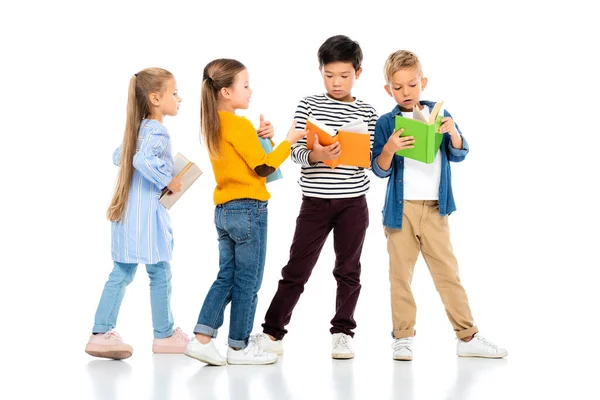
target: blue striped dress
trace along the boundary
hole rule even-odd
[[[123,218],[117,222],[112,222],[112,256],[114,261],[125,263],[155,264],[162,261],[168,261],[172,258],[173,240],[171,224],[167,210],[159,202],[159,197],[162,189],[170,183],[173,175],[173,162],[171,151],[170,138],[166,128],[158,121],[144,119],[140,126],[136,153],[133,160],[134,173]],[[113,162],[118,165],[121,153],[121,146],[114,151]]]

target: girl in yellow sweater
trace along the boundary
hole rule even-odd
[[[216,59],[204,67],[201,100],[201,122],[217,186],[214,191],[215,213],[215,223],[218,235],[220,259],[220,270],[206,297],[194,330],[195,338],[188,343],[185,354],[211,365],[240,364],[272,364],[278,359],[276,354],[264,352],[250,337],[257,304],[257,293],[261,286],[266,254],[267,232],[267,200],[271,197],[266,188],[266,177],[275,171],[290,154],[290,146],[305,136],[306,131],[295,129],[295,120],[285,140],[267,155],[260,144],[257,133],[250,121],[235,114],[235,110],[248,108],[251,92],[247,68],[235,59]],[[221,355],[212,341],[223,322],[225,308],[230,301],[231,305],[227,357]],[[274,134],[271,123],[263,123],[258,133],[270,139]]]

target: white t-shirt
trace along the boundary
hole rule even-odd
[[[436,155],[433,163],[427,164],[404,157],[404,200],[439,200],[439,190],[441,174],[441,148]],[[425,118],[428,119],[430,114],[427,105],[421,111]],[[402,112],[402,116],[408,118],[413,118],[413,112]]]

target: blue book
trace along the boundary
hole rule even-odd
[[[269,139],[261,138],[259,136],[259,141],[261,145],[267,154],[273,151],[273,148],[270,140]],[[283,178],[282,174],[279,168],[277,170],[268,176],[266,178],[266,182],[269,183]]]

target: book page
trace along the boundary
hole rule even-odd
[[[189,160],[180,153],[178,153],[174,159],[174,176],[179,176],[182,183],[182,190],[176,193],[168,194],[168,190],[166,187],[160,197],[160,202],[165,208],[170,209],[172,206],[186,191],[196,180],[202,173],[199,167],[193,163],[188,168]],[[180,177],[182,171],[187,168]]]
[[[358,133],[362,133],[369,134],[368,128],[368,124],[361,119],[357,119],[341,126],[338,130],[338,131],[342,131]]]

